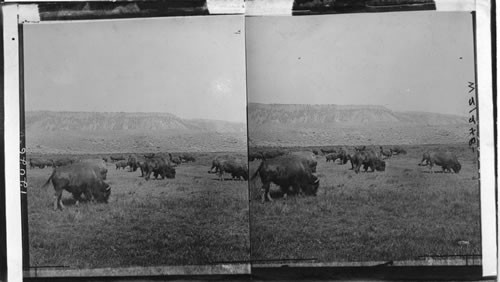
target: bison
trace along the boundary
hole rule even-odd
[[[130,154],[127,160],[127,166],[129,166],[129,171],[136,171],[138,168],[137,158],[135,156],[131,155]]]
[[[384,150],[382,146],[380,146],[380,154],[385,158],[390,158],[392,155],[392,150]]]
[[[458,174],[461,169],[461,165],[458,161],[456,155],[450,152],[425,152],[421,161],[419,164],[420,166],[424,166],[428,165],[430,167],[430,171],[432,172],[432,168],[435,164],[442,167],[443,172],[454,170],[453,171]]]
[[[162,180],[166,178],[171,179],[175,178],[175,174],[176,174],[175,168],[172,167],[170,163],[165,161],[163,158],[159,157],[153,157],[155,158],[150,158],[145,160],[144,163],[144,170],[145,176],[144,176],[146,180],[150,179],[151,172],[152,174],[153,172],[156,179],[160,175]]]
[[[327,154],[325,157],[326,161],[327,162],[331,161],[334,162],[336,158],[336,154],[332,153],[331,154]]]
[[[194,156],[188,153],[184,153],[179,156],[179,157],[182,162],[195,162],[196,160]]]
[[[263,160],[252,177],[253,180],[259,174],[262,183],[261,194],[262,203],[266,202],[266,198],[270,201],[272,201],[269,191],[271,182],[278,185],[284,194],[284,198],[289,192],[296,193],[300,193],[302,192],[307,195],[316,195],[319,185],[319,179],[313,173],[308,165],[303,163],[306,162],[302,156],[290,154],[289,155],[281,156],[268,160]],[[288,187],[293,187],[291,192]]]
[[[325,149],[321,148],[320,150],[323,154],[324,155],[332,154],[336,153],[336,150],[334,149],[329,148]]]
[[[249,152],[248,156],[248,160],[251,161],[253,161],[257,159],[260,160],[264,159],[264,157],[262,153],[263,152]]]
[[[248,168],[247,163],[243,161],[240,159],[231,159],[225,160],[220,158],[216,164],[217,166],[216,170],[218,174],[220,180],[223,181],[224,179],[223,177],[224,173],[229,173],[231,174],[233,179],[238,179],[243,178],[244,180],[248,180]]]
[[[63,210],[64,206],[62,202],[62,192],[65,190],[71,193],[76,201],[77,206],[83,193],[87,200],[107,203],[111,192],[110,186],[104,182],[100,174],[96,173],[96,169],[92,164],[86,163],[78,163],[56,168],[55,167],[51,175],[42,188],[48,186],[51,181],[55,190],[54,203],[54,210],[60,209]]]
[[[155,156],[155,154],[153,153],[146,153],[148,154],[144,154],[143,156],[148,159],[154,158]]]
[[[125,161],[125,157],[120,155],[116,156],[112,156],[108,157],[114,162],[119,161]]]
[[[376,153],[371,150],[367,151],[360,151],[356,152],[352,157],[351,155],[351,162],[353,166],[355,173],[359,173],[361,165],[363,165],[364,170],[367,171],[369,167],[370,168],[372,172],[377,171],[385,171],[385,165],[386,167],[385,161],[381,160],[377,155]]]
[[[177,157],[173,157],[171,153],[168,153],[170,162],[174,163],[176,165],[180,165],[182,162],[180,158],[176,156]]]
[[[121,161],[117,161],[115,164],[117,170],[121,168],[124,169],[128,166],[128,165],[127,161],[123,160],[119,160]]]
[[[357,146],[353,148],[356,150],[354,151],[359,152],[364,151],[366,150],[366,146]]]
[[[395,146],[391,148],[390,149],[390,150],[393,156],[394,155],[405,154],[407,153],[406,150],[405,150],[399,146]]]

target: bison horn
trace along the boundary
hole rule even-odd
[[[107,186],[106,189],[106,191],[110,191],[111,190],[111,186]]]
[[[317,179],[314,181],[315,184],[319,182],[319,178],[315,178]]]

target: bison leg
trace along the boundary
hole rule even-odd
[[[264,183],[261,189],[261,196],[262,196],[261,201],[263,204],[266,200],[266,196],[271,202],[273,201],[270,195],[269,191],[270,187],[270,183]]]
[[[64,206],[62,202],[62,190],[58,191],[56,190],[54,197],[54,210],[56,210],[60,207],[62,211],[64,208]]]

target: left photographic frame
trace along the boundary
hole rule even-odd
[[[170,17],[151,17],[31,22],[18,25],[19,75],[19,123],[21,176],[23,259],[24,277],[212,275],[250,274],[248,220],[246,106],[244,23],[244,15],[196,16],[177,16]]]

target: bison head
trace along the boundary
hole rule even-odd
[[[310,183],[305,187],[302,188],[305,188],[303,192],[307,195],[313,195],[315,196],[319,187],[319,179],[316,175],[312,175],[311,173]]]
[[[380,171],[385,171],[386,164],[385,161],[379,160],[375,160],[374,163],[375,170]]]
[[[164,170],[164,174],[166,178],[171,179],[175,178],[176,173],[175,168],[174,168],[170,166],[166,166]]]
[[[94,199],[98,202],[100,202],[107,203],[110,195],[111,193],[111,189],[110,185],[102,181],[101,180],[98,184],[98,185],[97,189],[94,189],[93,194]]]
[[[454,164],[452,168],[455,173],[459,173],[459,172],[461,169],[461,164],[457,162],[458,163]]]

